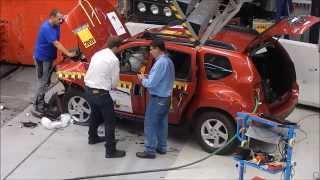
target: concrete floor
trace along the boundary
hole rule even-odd
[[[72,125],[64,129],[53,131],[45,129],[39,124],[38,127],[32,129],[19,126],[21,121],[30,121],[38,123],[40,120],[31,116],[25,116],[31,110],[30,99],[32,98],[34,90],[34,70],[31,66],[16,72],[12,75],[11,79],[5,79],[1,80],[1,102],[5,96],[9,98],[5,101],[9,103],[13,102],[12,107],[16,109],[13,115],[3,113],[9,109],[0,112],[2,124],[1,131],[1,179],[59,179],[94,175],[108,173],[114,173],[159,168],[166,168],[173,167],[197,160],[207,155],[207,153],[203,152],[197,144],[192,136],[186,130],[175,127],[169,127],[169,151],[167,155],[158,155],[156,160],[146,160],[135,158],[135,152],[143,150],[143,124],[140,122],[136,122],[125,120],[118,120],[117,139],[119,139],[118,148],[126,150],[128,155],[124,158],[118,159],[104,159],[104,148],[103,144],[93,145],[87,145],[87,127]],[[314,115],[303,120],[301,126],[307,133],[307,139],[299,143],[295,146],[294,159],[297,163],[295,170],[295,179],[313,179],[313,177],[319,170],[319,111],[312,110],[299,107],[292,113],[288,119],[297,122],[304,116],[312,114]],[[177,171],[133,175],[129,176],[113,177],[108,179],[237,179],[237,171],[234,160],[229,156],[215,156],[207,160],[196,165]],[[248,179],[256,175],[262,176],[268,179],[280,179],[281,175],[272,175],[266,174],[251,168],[247,168],[246,177]],[[304,137],[302,133],[298,132],[298,141]],[[3,118],[8,120],[3,123]]]
[[[0,94],[1,92],[0,104],[4,106],[5,110],[1,111],[1,126],[6,122],[14,117],[30,105],[34,93],[36,89],[35,83],[34,83],[36,79],[34,67],[25,67],[21,66],[15,71],[4,78],[0,80]],[[8,65],[0,65],[5,69],[6,67]]]

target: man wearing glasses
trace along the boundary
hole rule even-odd
[[[38,89],[36,93],[36,98],[34,104],[34,110],[39,113],[43,114],[45,111],[45,103],[44,99],[45,93],[47,89],[50,84],[50,80],[53,69],[53,62],[57,56],[57,49],[69,57],[75,56],[75,52],[71,52],[66,49],[59,41],[60,37],[60,26],[64,21],[63,15],[57,9],[53,9],[50,13],[48,19],[40,27],[38,34],[34,51],[34,58],[37,74],[38,85]]]
[[[142,85],[147,88],[150,95],[149,98],[148,106],[146,111],[144,124],[145,148],[144,152],[137,152],[136,156],[140,158],[153,159],[156,157],[155,153],[166,154],[167,150],[168,121],[168,116],[175,77],[175,70],[174,65],[172,61],[166,53],[165,45],[163,40],[157,38],[152,41],[151,45],[150,50],[151,55],[156,59],[156,61],[151,70],[148,77],[146,77],[143,75],[138,75],[138,77],[141,81]]]

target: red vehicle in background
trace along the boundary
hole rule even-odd
[[[211,152],[225,145],[228,140],[235,135],[236,127],[235,112],[256,112],[283,118],[289,115],[296,105],[299,93],[294,65],[288,54],[275,37],[287,34],[294,35],[303,33],[320,20],[319,18],[308,16],[296,17],[282,20],[262,34],[256,34],[231,27],[226,27],[213,37],[209,38],[204,45],[199,45],[184,36],[186,32],[182,26],[168,27],[157,29],[148,30],[132,37],[112,6],[97,0],[91,0],[89,5],[78,4],[68,15],[66,22],[70,28],[78,36],[78,57],[71,59],[66,58],[58,64],[56,69],[59,80],[65,85],[65,107],[68,113],[76,117],[78,122],[83,123],[90,121],[91,108],[83,92],[83,78],[90,62],[90,57],[104,45],[109,36],[119,36],[125,39],[117,55],[120,60],[120,81],[116,90],[110,92],[115,104],[116,113],[120,117],[130,119],[144,119],[144,114],[148,98],[148,93],[138,81],[137,74],[141,73],[148,74],[154,62],[149,53],[149,43],[153,37],[162,37],[166,42],[168,53],[175,65],[176,75],[168,123],[176,125],[188,124],[194,130],[198,142],[205,151]],[[231,144],[224,149],[222,153],[230,152],[236,144]]]

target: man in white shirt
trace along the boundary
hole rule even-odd
[[[125,151],[116,150],[115,131],[115,116],[114,112],[113,101],[109,93],[109,91],[117,86],[119,78],[119,61],[114,53],[118,48],[121,44],[121,39],[117,37],[109,37],[107,44],[107,48],[101,50],[97,52],[92,56],[90,64],[86,74],[84,78],[85,86],[86,93],[92,110],[91,115],[91,119],[89,123],[89,144],[94,144],[99,143],[105,141],[105,145],[106,151],[105,158],[117,158],[125,156]],[[105,138],[97,136],[97,129],[99,125],[104,122],[105,128]]]

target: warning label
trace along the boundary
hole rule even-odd
[[[74,31],[78,36],[82,42],[85,48],[87,48],[95,44],[96,42],[96,41],[93,36],[89,29],[89,27],[87,24],[79,28]]]
[[[107,13],[107,16],[112,25],[116,32],[118,36],[122,35],[126,33],[126,31],[120,20],[115,12],[109,12],[111,13]]]
[[[114,109],[120,111],[126,112],[133,113],[133,111],[131,99],[131,92],[132,84],[131,82],[119,81],[117,88],[117,90],[112,90],[109,92],[114,102]]]

